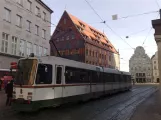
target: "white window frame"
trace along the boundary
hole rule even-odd
[[[46,13],[43,11],[42,19],[45,21],[46,21]]]
[[[26,4],[27,10],[31,12],[32,10],[32,2],[29,0],[27,0],[27,6]]]
[[[16,24],[18,27],[22,27],[22,17],[21,16],[17,14],[16,16],[16,20],[17,20]]]
[[[22,40],[20,40],[20,44],[19,55],[21,56],[25,56],[25,40],[20,39]]]
[[[27,56],[29,56],[32,52],[32,43],[31,42],[27,42]]]
[[[69,34],[66,38],[66,40],[69,40],[70,38]]]
[[[8,52],[8,43],[9,39],[8,41],[9,37],[9,34],[5,33],[2,33],[2,41],[1,52],[6,53]]]
[[[12,36],[12,54],[15,55],[17,54],[17,46],[18,38],[14,36]]]
[[[5,14],[4,19],[4,20],[8,22],[11,22],[11,10],[7,9],[9,8],[4,8],[5,12],[4,16]]]
[[[39,56],[42,56],[42,48],[44,47],[40,46],[39,47]]]
[[[42,29],[42,38],[46,39],[46,30]]]
[[[26,23],[27,26],[26,29],[28,32],[31,32],[31,21],[27,20]]]
[[[36,16],[41,17],[40,9],[37,5],[35,8],[35,12]]]
[[[44,56],[48,55],[47,54],[47,50],[49,49],[45,48],[44,49]]]
[[[35,25],[35,30],[36,28],[35,33],[35,34],[39,36],[39,26],[37,25]]]
[[[35,43],[33,46],[33,51],[34,55],[37,55],[37,45]]]

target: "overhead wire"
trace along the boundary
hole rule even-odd
[[[117,21],[123,19],[132,18],[130,17],[135,17],[142,16],[150,14],[158,13],[160,11],[150,11],[148,12],[142,13],[129,15],[127,16],[120,17],[115,20],[111,19],[105,20],[105,22],[110,21]],[[91,24],[98,24],[103,22],[94,22],[92,23],[88,23]]]
[[[106,24],[106,20],[105,22],[97,12],[91,5],[87,0],[85,0],[94,12],[99,18],[99,20],[100,18],[102,22],[99,23],[104,23],[106,26],[107,27],[122,40],[129,46],[130,46],[131,49],[135,49],[132,47],[131,46],[128,42],[127,42],[119,35],[108,25]],[[130,15],[123,17],[117,19],[119,19],[133,17],[142,15],[154,13],[159,12],[157,11],[153,11],[144,13],[140,14]],[[17,2],[12,1],[14,2],[8,1],[6,2],[9,2],[13,5],[20,8],[21,9],[28,12],[28,10],[22,7],[20,7],[20,6],[15,3]],[[46,26],[49,27],[53,27],[51,26],[52,24],[54,28],[55,27],[57,27],[57,25],[55,25],[55,24],[51,22],[46,20],[46,22],[50,23],[51,25],[50,26]],[[32,11],[31,14],[35,15]],[[62,31],[62,29],[58,28],[58,29]],[[33,28],[35,27],[30,27]]]
[[[85,1],[94,12],[99,18],[102,22],[103,23],[105,24],[107,28],[108,28],[117,36],[129,46],[133,49],[134,49],[131,45],[118,34],[107,24],[106,25],[106,20],[105,22],[97,12],[87,0],[85,0]]]
[[[151,27],[145,39],[142,44],[142,47],[144,45],[147,39],[153,28],[154,27]],[[158,17],[160,14],[160,12],[157,17],[158,19]]]

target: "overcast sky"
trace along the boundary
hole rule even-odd
[[[112,15],[118,14],[118,17],[122,17],[132,15],[145,13],[154,11],[158,11],[160,6],[161,6],[161,0],[88,0],[97,12],[115,32],[124,39],[134,48],[138,46],[142,46],[143,42],[146,38],[147,36],[147,39],[144,45],[145,47],[146,52],[149,56],[150,57],[155,53],[157,49],[156,42],[155,42],[153,34],[154,34],[154,30],[150,30],[152,26],[151,24],[151,20],[158,18],[159,18],[158,12],[156,12],[139,16],[131,17],[125,18],[127,19],[112,20]],[[132,55],[135,51],[132,49],[124,42],[112,32],[110,30],[107,26],[103,24],[99,18],[88,5],[85,1],[86,0],[43,0],[54,12],[52,15],[52,23],[57,24],[65,9],[71,14],[75,16],[99,30],[104,32],[115,47],[118,51],[118,48],[120,52],[121,64],[121,70],[128,71],[129,71],[129,60]],[[52,26],[52,31],[50,32],[53,32],[55,28],[56,27]],[[126,36],[130,36],[127,40]],[[134,34],[137,33],[139,34]]]

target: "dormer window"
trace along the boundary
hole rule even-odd
[[[77,27],[79,31],[83,31],[83,29],[81,27],[77,26]]]
[[[80,26],[84,28],[85,26],[83,23],[79,22]]]
[[[83,34],[83,36],[85,39],[89,39],[87,38],[89,37]]]

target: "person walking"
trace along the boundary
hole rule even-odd
[[[9,106],[7,105],[11,106],[11,103],[13,91],[13,80],[12,80],[9,82],[8,83],[6,87],[7,100],[6,101],[6,106]]]

